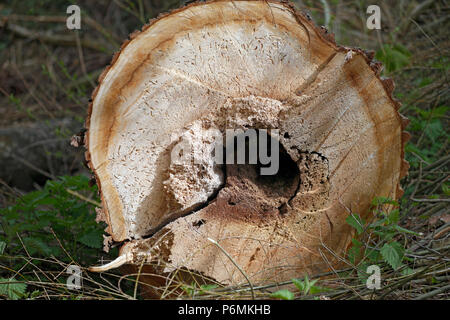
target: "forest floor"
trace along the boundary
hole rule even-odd
[[[70,147],[70,138],[83,128],[89,100],[100,74],[128,35],[161,13],[178,6],[184,1],[152,0],[77,1],[83,14],[81,30],[67,30],[67,0],[5,0],[0,6],[0,299],[139,299],[137,275],[124,276],[115,271],[99,275],[90,273],[84,268],[117,257],[117,248],[102,253],[104,225],[95,223],[95,208],[99,203],[96,186],[90,183],[90,173],[83,165],[83,151]],[[361,236],[347,256],[342,258],[345,269],[295,280],[289,290],[284,287],[292,281],[263,286],[223,287],[219,285],[179,285],[184,298],[223,299],[271,298],[288,299],[448,299],[450,295],[449,250],[450,246],[449,122],[449,89],[450,9],[448,1],[369,1],[315,0],[311,1],[295,1],[297,7],[309,13],[318,25],[324,25],[335,34],[337,44],[373,50],[384,65],[383,75],[394,79],[396,86],[394,96],[402,102],[400,112],[412,121],[406,130],[413,136],[406,146],[406,158],[411,167],[408,176],[401,182],[406,195],[395,205],[399,208],[389,215],[383,213],[384,204],[393,204],[389,199],[374,199],[373,208],[380,217],[378,225],[366,224],[356,214],[347,220]],[[70,265],[81,266],[84,287],[80,290],[68,290],[66,269]],[[366,7],[377,3],[381,9],[382,30],[368,30]],[[382,274],[381,289],[367,289],[367,266],[380,265]]]

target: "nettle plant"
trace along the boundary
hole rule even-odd
[[[352,245],[347,254],[347,262],[354,266],[362,283],[365,284],[370,275],[367,271],[369,266],[376,265],[380,267],[386,266],[405,275],[411,273],[412,269],[408,268],[406,263],[409,259],[406,255],[405,245],[401,241],[406,239],[406,234],[420,235],[419,234],[404,228],[399,225],[400,217],[399,205],[397,201],[383,197],[377,197],[372,202],[373,222],[366,221],[358,214],[352,213],[347,217],[346,222],[355,229],[355,235],[352,240]],[[300,296],[312,296],[329,291],[331,289],[317,285],[318,279],[311,280],[306,275],[304,279],[292,279],[292,283],[295,285],[299,292]],[[272,298],[287,300],[291,300],[295,298],[295,293],[287,289],[283,289],[271,294]],[[386,206],[394,206],[396,209],[388,211]]]
[[[61,177],[57,180],[51,180],[47,181],[44,188],[27,194],[17,199],[13,205],[0,209],[0,295],[15,299],[27,297],[25,281],[34,279],[33,272],[28,269],[35,267],[45,271],[60,270],[62,264],[73,264],[88,265],[97,263],[103,243],[103,232],[104,226],[95,222],[95,213],[97,187],[89,185],[89,178],[81,175],[71,177],[67,176]],[[111,254],[117,254],[114,249]]]
[[[311,295],[316,295],[320,293],[324,293],[331,290],[331,289],[317,285],[315,284],[320,280],[316,279],[311,281],[306,274],[303,279],[292,279],[292,282],[298,290],[300,295],[306,296]],[[295,293],[287,289],[282,289],[271,294],[271,298],[279,299],[284,300],[293,300],[295,297]]]
[[[365,283],[369,275],[366,272],[368,266],[373,265],[377,265],[381,267],[385,264],[389,266],[395,271],[400,271],[405,274],[409,274],[412,270],[403,263],[409,260],[406,255],[405,244],[401,242],[406,240],[406,234],[420,235],[419,234],[404,228],[399,225],[400,217],[399,205],[397,201],[383,197],[377,197],[372,202],[372,211],[375,218],[373,222],[365,221],[360,215],[353,213],[347,217],[346,222],[355,229],[356,235],[352,240],[352,247],[349,249],[347,257],[349,262],[357,268],[360,279]],[[397,208],[387,213],[386,206],[393,206]]]
[[[25,249],[30,256],[47,258],[52,256],[63,261],[68,259],[64,252],[63,248],[71,254],[73,258],[85,262],[98,253],[98,249],[102,248],[103,236],[102,227],[97,224],[93,218],[95,200],[88,199],[95,196],[97,192],[97,186],[89,186],[89,178],[82,176],[65,176],[57,180],[48,180],[44,188],[27,194],[18,199],[14,205],[0,209],[0,219],[3,232],[0,236],[0,241],[6,242],[6,251],[10,256],[25,254]],[[86,194],[85,199],[81,199],[78,195]]]
[[[95,213],[97,186],[90,186],[88,177],[81,176],[67,176],[61,177],[57,180],[51,180],[47,181],[44,188],[27,194],[17,199],[13,205],[0,209],[0,222],[1,226],[0,241],[5,244],[2,263],[6,262],[9,268],[16,270],[24,263],[10,257],[27,256],[45,259],[56,259],[63,262],[70,263],[72,259],[81,264],[97,263],[99,252],[103,245],[103,232],[104,226],[95,222]],[[44,262],[36,261],[37,266]]]

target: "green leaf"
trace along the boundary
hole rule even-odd
[[[186,293],[191,296],[193,296],[196,291],[196,286],[194,282],[192,282],[191,285],[182,285],[182,290]]]
[[[305,284],[302,280],[298,279],[292,279],[293,284],[295,285],[300,292],[303,292],[305,288]]]
[[[443,185],[442,183],[442,190],[446,196],[450,196],[450,187],[446,184],[448,183],[444,183]]]
[[[385,243],[384,245],[381,249],[381,253],[385,261],[395,270],[399,267],[401,266],[402,262],[403,255],[400,255],[399,245],[396,241],[392,243]]]
[[[378,250],[374,249],[368,248],[365,253],[365,258],[366,256],[368,260],[373,263],[377,263],[379,260],[380,254]]]
[[[362,284],[366,284],[369,275],[367,272],[367,268],[373,263],[366,262],[361,264],[357,267],[357,271],[358,277],[359,279]]]
[[[392,72],[400,69],[404,67],[409,64],[410,60],[411,53],[403,46],[399,44],[392,45],[388,44],[385,44],[382,49],[378,50],[376,54],[376,59],[382,61],[386,68],[387,72]]]
[[[359,258],[361,253],[361,247],[360,247],[353,245],[348,251],[348,258],[350,262],[354,265],[355,265]]]
[[[310,288],[310,292],[309,293],[313,295],[316,294],[324,292],[334,291],[330,288],[319,286],[314,286]]]
[[[386,241],[390,241],[394,237],[397,235],[397,232],[391,228],[380,228],[380,232],[379,230],[372,232],[377,235],[382,239]]]
[[[102,231],[97,230],[93,230],[93,231],[86,233],[82,236],[79,238],[79,242],[91,248],[99,249],[102,248],[103,240],[102,233],[103,235]]]
[[[200,288],[200,293],[203,294],[207,293],[207,292],[212,290],[218,287],[217,285],[212,284],[210,285],[201,285]]]
[[[23,241],[25,246],[31,255],[35,254],[36,253],[40,253],[47,257],[55,253],[57,249],[57,247],[53,247],[53,248],[49,247],[46,242],[44,242],[41,238],[33,237],[35,238],[28,237],[30,238],[24,238]]]
[[[394,228],[398,231],[404,233],[406,233],[418,236],[420,235],[419,233],[412,231],[397,225],[395,225]]]
[[[0,295],[2,295],[6,296],[10,299],[15,300],[17,300],[21,298],[25,295],[25,293],[27,286],[25,283],[19,283],[13,278],[8,279],[2,278],[0,278]]]
[[[356,229],[357,233],[360,234],[364,231],[364,226],[365,224],[361,217],[352,213],[346,218],[346,222],[351,226]]]
[[[403,258],[405,252],[405,248],[399,243],[395,241],[391,242],[390,244],[396,251],[400,257],[400,258],[404,259]]]
[[[399,210],[398,209],[392,210],[387,219],[388,224],[394,224],[398,223],[398,222],[400,218]]]
[[[295,296],[291,291],[284,289],[285,290],[280,290],[271,294],[270,297],[278,299],[287,300],[293,300]]]
[[[309,293],[311,293],[311,289],[315,288],[314,285],[318,280],[312,280],[311,282],[306,274],[304,280],[296,279],[292,279],[293,284],[297,287],[297,289],[303,293],[305,295],[307,295]]]
[[[385,204],[398,205],[398,202],[390,198],[384,197],[375,197],[372,201],[372,205],[375,206],[383,205]]]
[[[402,271],[402,275],[406,276],[410,275],[414,273],[414,270],[408,267],[407,267],[403,270]]]
[[[6,247],[6,243],[2,241],[0,241],[0,255],[2,255]]]
[[[36,298],[41,294],[39,290],[36,290],[32,292],[30,296],[31,299],[35,299]]]

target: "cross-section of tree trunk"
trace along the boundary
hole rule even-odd
[[[193,4],[161,17],[131,36],[100,78],[100,83],[94,94],[87,121],[87,159],[101,190],[103,217],[108,225],[107,231],[115,242],[123,242],[120,257],[109,265],[92,269],[100,271],[124,264],[142,266],[169,281],[173,275],[195,273],[207,279],[225,284],[256,283],[279,281],[327,270],[338,263],[336,257],[344,255],[352,235],[344,220],[352,211],[367,217],[371,200],[378,195],[398,199],[402,193],[399,182],[408,170],[402,151],[408,134],[402,133],[407,121],[397,112],[399,105],[392,97],[393,82],[379,78],[380,65],[362,50],[338,47],[331,36],[285,2],[271,1],[214,1]],[[280,168],[275,175],[261,176],[259,164],[217,164],[213,158],[214,132],[224,135],[227,129],[266,130],[279,146]],[[173,158],[181,143],[194,151],[195,157]]]

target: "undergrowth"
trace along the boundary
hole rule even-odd
[[[384,64],[383,76],[394,78],[397,85],[394,95],[403,103],[399,111],[411,121],[407,129],[413,138],[406,144],[405,157],[411,166],[408,177],[401,182],[406,194],[397,202],[386,198],[374,198],[369,215],[359,212],[350,213],[346,221],[354,230],[352,245],[346,256],[339,257],[344,268],[321,274],[303,275],[283,283],[243,285],[228,287],[195,283],[189,285],[180,283],[180,297],[191,299],[287,299],[449,299],[449,230],[448,201],[450,195],[448,142],[450,137],[448,119],[449,108],[448,7],[444,1],[427,1],[427,7],[416,1],[379,2],[383,13],[381,31],[366,31],[365,26],[365,8],[373,2],[363,1],[346,2],[334,0],[328,1],[329,9],[324,11],[323,1],[296,1],[297,5],[308,12],[318,24],[324,25],[336,34],[337,42],[344,45],[364,47],[375,51],[375,57]],[[117,271],[93,275],[85,268],[117,258],[118,250],[113,247],[109,253],[102,252],[105,225],[95,223],[95,208],[99,203],[96,186],[90,186],[89,179],[83,175],[57,177],[50,172],[46,174],[47,182],[35,191],[25,194],[1,181],[0,194],[5,201],[0,211],[0,297],[4,299],[138,299],[140,274],[122,275]],[[117,0],[112,4],[100,1],[96,4],[105,10],[90,10],[88,2],[82,4],[83,29],[76,35],[87,41],[78,45],[74,37],[63,47],[47,42],[46,37],[28,39],[16,34],[13,29],[3,28],[5,21],[32,30],[67,35],[63,25],[56,17],[64,15],[66,5],[64,1],[9,0],[0,5],[0,60],[6,80],[0,75],[1,106],[7,106],[0,120],[6,125],[14,121],[43,121],[64,116],[72,117],[82,124],[90,94],[95,86],[94,82],[128,34],[159,13],[180,5],[179,1],[128,1]],[[67,270],[73,264],[82,270],[82,289],[68,290],[66,283],[68,277]],[[367,282],[372,275],[369,266],[378,266],[381,276],[380,290],[367,288]],[[67,130],[62,130],[59,136],[67,138]],[[37,16],[44,16],[42,21],[29,19]],[[20,51],[25,42],[28,50]]]

